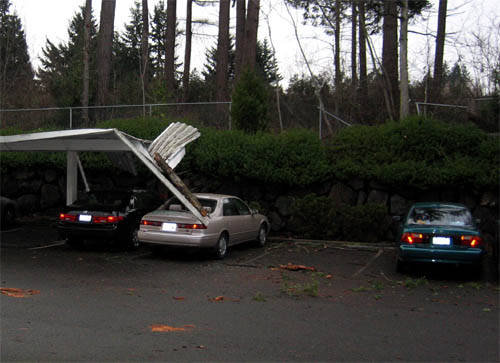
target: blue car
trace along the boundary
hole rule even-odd
[[[449,203],[415,203],[400,226],[398,236],[398,253],[396,265],[397,271],[403,271],[409,263],[434,263],[472,266],[480,273],[485,247],[481,234],[469,210],[463,204]]]

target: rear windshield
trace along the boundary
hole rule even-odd
[[[466,208],[460,207],[421,207],[413,209],[408,218],[407,224],[427,225],[454,226],[462,226],[473,227],[473,220],[471,214]]]
[[[113,191],[93,191],[88,193],[84,193],[80,195],[77,200],[74,204],[79,205],[95,205],[118,206],[126,206],[130,201],[131,193],[127,192]]]
[[[172,198],[164,204],[164,205],[160,208],[164,210],[181,211],[186,212],[188,211],[186,207],[176,198]],[[210,213],[212,213],[215,209],[217,205],[217,201],[213,199],[200,198],[198,199],[203,208],[204,208]]]

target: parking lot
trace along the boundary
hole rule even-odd
[[[227,258],[216,262],[200,251],[154,250],[144,245],[134,252],[96,242],[76,250],[59,241],[52,220],[24,220],[17,228],[1,233],[1,361],[499,361],[499,286],[493,268],[488,265],[483,280],[474,279],[467,269],[419,267],[408,274],[396,274],[394,266],[395,250],[389,245],[374,245],[272,240],[264,249],[243,245],[230,249]]]

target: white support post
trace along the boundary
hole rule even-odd
[[[67,167],[66,190],[66,205],[71,205],[77,198],[77,192],[78,170],[78,159],[77,152],[73,151],[67,151]]]

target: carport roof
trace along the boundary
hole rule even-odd
[[[148,140],[139,139],[116,129],[78,129],[76,130],[66,130],[45,132],[4,136],[0,136],[0,151],[101,151],[105,152],[126,151],[131,151],[129,146],[123,142],[122,136],[124,137],[138,148],[140,144],[144,149],[152,142]]]

